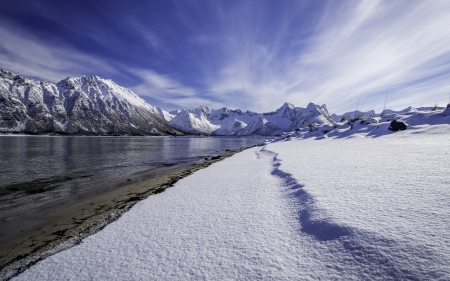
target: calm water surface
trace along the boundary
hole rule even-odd
[[[202,162],[207,158],[221,154],[226,151],[254,145],[262,142],[265,138],[259,137],[234,138],[230,137],[68,137],[56,136],[0,136],[0,221],[10,220],[27,212],[33,212],[33,207],[59,201],[73,201],[117,188],[122,185],[147,178],[171,169]]]

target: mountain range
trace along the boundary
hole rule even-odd
[[[84,76],[76,78],[67,78],[57,83],[32,80],[2,69],[0,73],[0,132],[40,134],[45,133],[71,134],[108,135],[122,135],[126,134],[139,135],[180,135],[184,134],[169,124],[159,113],[156,108],[147,103],[130,90],[117,85],[113,81],[94,76]]]
[[[0,133],[57,134],[100,135],[184,135],[188,134],[229,136],[262,135],[272,136],[281,134],[285,131],[290,131],[300,128],[325,124],[332,124],[336,122],[329,113],[325,105],[308,104],[306,108],[297,107],[287,102],[273,112],[262,113],[224,108],[214,110],[206,106],[201,106],[193,111],[184,109],[169,112],[151,105],[139,97],[129,89],[119,86],[112,81],[95,76],[69,77],[57,83],[33,80],[2,69],[0,73]]]
[[[249,111],[235,110],[224,108],[213,110],[206,106],[202,106],[194,110],[184,110],[173,112],[165,112],[160,109],[160,111],[170,123],[174,127],[193,134],[222,135],[244,136],[247,135],[278,135],[286,131],[291,131],[300,128],[314,125],[327,124],[333,124],[335,122],[328,112],[325,105],[320,106],[310,103],[306,108],[296,107],[289,103],[285,103],[275,111],[266,113],[257,113]]]

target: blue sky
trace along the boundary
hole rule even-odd
[[[340,113],[357,109],[381,111],[386,94],[393,95],[388,104],[388,108],[401,109],[411,105],[417,107],[437,104],[444,106],[450,99],[450,0],[416,1],[407,0],[385,1],[330,1],[322,0],[302,1],[242,0],[118,1],[27,1],[15,0],[0,2],[0,67],[29,77],[57,82],[69,76],[96,75],[113,80],[119,85],[130,88],[151,104],[169,110],[184,108],[192,109],[204,104],[213,108],[225,107],[264,112],[275,110],[287,101],[303,108],[310,102],[327,105],[330,112]]]

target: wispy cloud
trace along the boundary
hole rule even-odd
[[[184,97],[193,97],[197,94],[194,89],[184,86],[175,80],[171,78],[166,75],[159,74],[154,71],[141,69],[142,70],[134,70],[135,75],[139,76],[142,80],[143,83],[135,87],[139,92],[142,95],[160,96],[161,97],[169,93],[169,94]]]
[[[450,71],[450,9],[450,2],[444,1],[425,2],[421,1],[352,1],[346,3],[339,1],[330,4],[315,28],[315,32],[303,42],[307,48],[281,53],[283,46],[302,39],[289,36],[285,32],[295,33],[296,30],[280,29],[278,39],[260,49],[269,51],[260,55],[257,49],[247,52],[245,46],[258,46],[256,42],[246,42],[240,46],[242,51],[231,57],[219,73],[218,77],[210,86],[211,91],[221,95],[238,93],[247,97],[247,104],[252,103],[266,110],[273,107],[275,102],[289,101],[299,106],[304,106],[310,101],[329,104],[335,111],[350,109],[361,95],[368,105],[379,102],[381,107],[385,92],[396,92],[391,102],[392,106],[406,106],[405,101],[414,102],[436,100],[446,99],[449,88],[448,75]],[[282,26],[288,26],[292,18],[286,18]]]
[[[159,103],[165,105],[164,109],[170,110],[182,108],[191,109],[196,108],[200,105],[207,105],[212,107],[221,106],[221,104],[205,98],[201,98],[196,90],[182,84],[168,75],[163,75],[151,70],[140,69],[138,70],[128,70],[141,79],[141,83],[136,86],[132,87],[133,91],[143,97],[150,97],[155,100],[159,101]]]
[[[146,3],[139,9],[116,3],[100,7],[93,4],[83,22],[66,20],[65,16],[72,17],[72,13],[64,13],[51,6],[36,4],[28,12],[38,9],[39,16],[60,26],[58,35],[48,34],[43,37],[4,19],[0,20],[0,63],[3,68],[45,80],[58,81],[64,77],[94,74],[113,79],[117,83],[131,88],[154,105],[167,109],[190,108],[206,105],[216,108],[224,106],[259,111],[270,111],[287,101],[303,107],[310,102],[326,104],[330,110],[337,113],[354,109],[358,97],[368,107],[381,108],[386,93],[395,93],[388,106],[398,109],[409,105],[416,106],[447,102],[450,89],[450,1],[386,0],[349,1],[247,1],[211,1],[200,4],[196,2],[163,1],[159,4]]]
[[[450,70],[450,30],[445,27],[450,26],[450,20],[448,16],[450,9],[450,3],[445,1],[427,2],[381,2],[374,5],[374,1],[362,2],[336,20],[326,24],[336,27],[319,33],[315,37],[307,53],[299,57],[298,64],[300,70],[299,74],[309,79],[298,86],[308,90],[316,92],[316,98],[321,101],[333,100],[333,104],[337,107],[339,102],[348,104],[358,96],[373,97],[380,99],[380,93],[391,92],[398,92],[392,102],[399,105],[403,103],[402,99],[407,98],[411,100],[410,93],[404,89],[414,88],[418,80],[427,78],[427,83],[436,90],[440,88],[443,95],[448,87],[448,83],[434,83],[435,76],[448,74]],[[437,98],[429,96],[429,92],[413,94],[418,95],[416,100],[425,98]]]
[[[68,76],[78,76],[90,74],[97,74],[92,71],[106,73],[117,73],[116,69],[102,59],[82,53],[66,45],[56,45],[41,39],[25,31],[15,27],[3,21],[0,25],[0,38],[2,38],[0,45],[0,63],[1,67],[21,74],[39,79],[57,82]]]

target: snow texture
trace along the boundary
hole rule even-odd
[[[450,127],[447,113],[442,111],[391,116],[408,122],[408,130],[392,133],[387,130],[388,121],[380,119],[378,123],[367,123],[342,124],[325,135],[322,127],[293,132],[264,146],[244,151],[185,178],[163,193],[150,197],[136,205],[119,219],[98,233],[87,238],[79,245],[49,257],[17,276],[14,280],[105,280],[109,279],[122,280],[252,280],[256,279],[273,280],[450,280],[450,203],[449,156]]]

